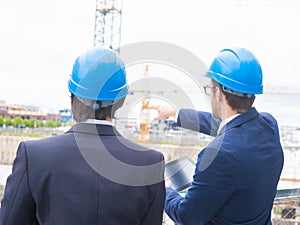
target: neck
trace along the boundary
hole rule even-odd
[[[242,113],[243,112],[240,112],[236,110],[231,110],[233,109],[229,106],[230,105],[224,104],[222,116],[221,120],[223,121],[224,120],[235,115]]]

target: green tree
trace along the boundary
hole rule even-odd
[[[55,123],[55,127],[61,127],[62,125],[61,121],[56,121]]]
[[[11,117],[7,117],[5,120],[6,127],[7,126],[12,126],[13,124],[12,118]]]
[[[32,119],[26,119],[24,122],[25,126],[30,128],[34,128],[36,124],[36,119],[34,118],[30,118]]]
[[[45,127],[54,128],[55,126],[55,122],[54,121],[50,119],[51,120],[47,120],[45,124]]]
[[[15,127],[19,127],[23,125],[24,125],[24,120],[20,117],[15,117],[13,120],[13,126]]]
[[[2,127],[3,126],[5,122],[3,116],[0,116],[0,127]]]
[[[29,124],[30,120],[28,119],[24,119],[24,124],[26,127],[30,127]]]
[[[44,122],[42,121],[37,121],[36,126],[37,127],[44,127]]]

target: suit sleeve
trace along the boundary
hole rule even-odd
[[[164,208],[165,196],[165,184],[164,180],[161,182],[153,185],[155,189],[155,196],[149,207],[149,209],[142,222],[141,225],[158,225],[162,224],[163,212]],[[164,175],[164,171],[165,165],[164,163],[160,164],[162,165],[161,170],[159,175],[163,180]],[[162,161],[164,161],[164,158],[162,154]]]
[[[177,125],[183,128],[191,130],[213,136],[216,136],[219,125],[221,121],[220,120],[213,117],[211,113],[193,110],[191,109],[181,109],[178,114],[177,121]]]
[[[155,197],[150,206],[148,211],[141,224],[142,225],[147,225],[162,224],[163,211],[164,207],[165,195],[165,187],[164,182],[160,182],[162,183],[157,184],[157,191]]]
[[[227,161],[223,156],[219,155],[212,161],[210,165],[206,164],[207,163],[202,164],[202,157],[206,163],[210,156],[205,156],[204,151],[202,151],[199,156],[192,184],[188,191],[184,197],[180,196],[177,192],[170,188],[167,188],[165,207],[165,211],[176,224],[184,225],[205,224],[212,222],[214,217],[225,204],[228,199],[233,192],[233,176],[231,172],[231,169]],[[217,224],[223,224],[219,221],[213,221]]]
[[[12,174],[8,177],[5,189],[4,196],[1,203],[0,216],[0,225],[30,225],[34,224],[35,220],[35,205],[32,197],[30,191],[28,180],[28,169],[26,153],[25,144],[21,142],[17,151],[17,155],[14,161],[13,167]]]

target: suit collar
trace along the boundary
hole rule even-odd
[[[239,126],[245,123],[250,120],[254,119],[258,114],[257,110],[253,107],[248,111],[246,112],[241,114],[229,122],[221,129],[219,134],[221,134],[225,132],[227,130],[231,129],[231,128]]]
[[[217,134],[219,134],[223,127],[232,120],[240,115],[241,114],[236,114],[232,116],[227,118],[221,122],[218,129]]]
[[[121,136],[114,126],[108,125],[97,124],[87,123],[76,123],[76,124],[72,126],[70,130],[65,133],[82,133],[99,135],[104,136]]]

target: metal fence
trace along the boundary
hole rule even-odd
[[[300,188],[290,188],[288,189],[282,189],[278,190],[275,198],[272,213],[272,221],[273,225],[300,225]]]

